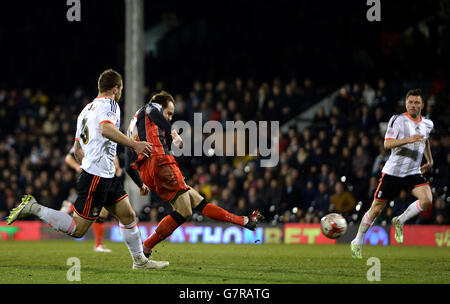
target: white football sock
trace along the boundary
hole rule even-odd
[[[359,227],[358,232],[355,238],[352,242],[353,244],[357,244],[359,245],[363,244],[364,236],[365,234],[373,223],[375,219],[371,219],[369,216],[369,211],[367,211],[364,215],[362,219]]]
[[[245,216],[244,217],[244,225],[246,225],[249,221],[249,217]]]
[[[119,223],[121,235],[129,250],[134,262],[138,264],[143,264],[147,259],[143,253],[142,240],[141,242],[140,230],[138,229],[137,222],[135,221],[127,225],[123,225],[122,223]]]
[[[403,224],[410,219],[416,216],[421,212],[424,210],[420,207],[419,200],[417,200],[408,206],[408,207],[398,218],[399,222],[402,224]]]
[[[67,234],[72,236],[76,229],[76,224],[72,217],[64,212],[55,210],[41,205],[37,203],[34,203],[31,209],[31,213],[38,217],[44,222],[50,225],[54,230],[63,232]]]

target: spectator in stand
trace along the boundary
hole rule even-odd
[[[359,130],[369,131],[369,130],[373,128],[374,124],[373,119],[368,106],[367,105],[363,105],[365,106],[362,106],[360,114],[358,115],[357,122],[357,126]]]
[[[314,85],[313,81],[308,77],[306,77],[303,82],[303,87],[300,94],[303,95],[303,99],[304,105],[302,108],[303,110],[310,106],[315,102],[317,97],[316,94],[317,94]]]
[[[318,183],[318,191],[314,199],[313,204],[315,214],[320,218],[329,213],[330,203],[330,195],[328,192],[328,186],[326,182],[322,181]]]
[[[313,126],[318,130],[328,130],[329,128],[329,119],[326,117],[325,110],[323,107],[319,107],[317,111],[315,117],[314,115]]]
[[[334,193],[331,197],[330,201],[331,205],[331,209],[335,212],[343,214],[344,217],[349,216],[354,209],[356,202],[354,197],[349,191],[345,189],[343,182],[337,182],[334,188]]]
[[[260,210],[261,212],[262,213],[268,210],[265,205],[263,201],[258,197],[257,191],[255,187],[253,187],[249,189],[248,194],[248,201],[247,199],[248,204],[248,208],[252,210]]]
[[[249,214],[249,212],[251,212],[245,198],[244,197],[240,197],[237,202],[230,211],[235,214],[243,216]]]
[[[256,119],[257,104],[253,100],[251,92],[249,90],[245,90],[243,96],[243,100],[241,107],[241,112],[243,113],[244,121],[247,121]]]
[[[281,121],[279,122],[282,123],[282,116],[279,109],[279,106],[273,98],[270,98],[267,103],[267,106],[264,112],[263,113],[263,120]]]
[[[376,94],[375,90],[371,87],[369,83],[364,83],[363,88],[362,96],[364,104],[366,104],[369,108],[373,108],[376,104],[375,100],[376,96]]]
[[[276,206],[280,204],[282,199],[282,188],[280,187],[278,182],[277,179],[271,179],[270,181],[270,185],[267,193],[267,197],[268,205],[272,205]]]
[[[234,194],[231,192],[229,188],[224,188],[222,191],[221,195],[221,199],[219,201],[219,206],[223,208],[228,208],[228,210],[233,207],[235,200]]]
[[[375,159],[373,165],[371,172],[374,175],[381,175],[381,171],[384,165],[388,159],[389,157],[389,155],[387,155],[386,150],[383,146],[380,146],[379,149],[379,153]]]
[[[298,100],[294,95],[293,90],[290,84],[288,83],[289,84],[285,85],[284,91],[284,95],[282,98],[282,103],[281,107],[283,116],[285,116],[286,121],[290,120],[293,116],[293,108],[299,106],[298,101]]]
[[[352,168],[353,174],[355,174],[360,170],[362,170],[362,172],[366,172],[369,165],[370,165],[371,161],[371,160],[368,154],[361,146],[357,146],[356,149],[354,157],[353,155]]]
[[[351,97],[348,92],[348,91],[345,87],[341,87],[339,91],[339,95],[335,98],[334,103],[334,107],[335,107],[344,113],[348,113],[349,111]]]
[[[436,199],[435,204],[433,211],[432,218],[433,218],[433,222],[432,224],[442,225],[446,225],[449,223],[448,219],[449,211],[444,200],[440,197]]]
[[[407,191],[405,190],[401,190],[398,197],[397,198],[393,200],[393,204],[392,202],[388,204],[387,217],[387,221],[389,222],[391,221],[393,217],[401,215],[406,209],[414,200],[409,196]]]
[[[374,128],[376,128],[379,130],[380,123],[386,122],[387,119],[386,118],[384,113],[385,113],[382,108],[377,106],[375,109],[374,122]]]
[[[349,176],[351,175],[352,167],[352,157],[350,148],[346,146],[342,148],[342,153],[338,159],[337,170],[336,172],[340,172],[343,176]]]
[[[334,124],[336,125],[336,129],[341,128],[347,128],[347,119],[345,115],[347,112],[344,111],[346,110],[341,110],[340,106],[334,105],[331,110],[330,119],[330,124]],[[336,122],[333,121],[332,118],[334,118]],[[341,102],[346,102],[344,101],[343,101]]]
[[[387,92],[386,81],[382,78],[381,77],[378,81],[377,85],[376,96],[376,103],[386,112],[388,109],[387,110],[388,104]]]
[[[282,191],[281,196],[281,209],[284,210],[291,210],[294,204],[298,204],[300,200],[300,189],[294,187],[294,182],[293,178],[289,175],[288,174],[285,178],[285,184]]]
[[[358,202],[362,201],[361,202],[365,200],[368,192],[369,190],[369,180],[365,172],[362,168],[359,168],[355,173],[355,177],[351,179],[353,188],[352,194],[354,195],[355,199]]]
[[[301,192],[301,198],[302,202],[300,206],[298,207],[300,207],[305,211],[311,206],[317,194],[314,183],[312,180],[308,180],[305,188],[304,186]]]
[[[350,94],[352,99],[354,100],[356,104],[360,104],[361,102],[362,97],[362,93],[360,85],[358,83],[354,83],[351,90]]]

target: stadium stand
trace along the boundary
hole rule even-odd
[[[404,112],[403,101],[405,91],[416,86],[416,83],[389,83],[382,78],[374,83],[356,81],[350,85],[339,88],[329,114],[320,106],[306,128],[289,127],[281,134],[279,143],[280,161],[277,167],[260,168],[255,157],[179,157],[178,161],[188,184],[192,185],[210,201],[241,215],[247,214],[250,209],[260,208],[272,224],[283,222],[318,222],[321,216],[331,211],[343,213],[349,222],[356,223],[369,207],[380,176],[380,170],[388,156],[383,148],[384,126],[392,114]],[[76,174],[63,162],[73,143],[76,118],[82,107],[95,96],[78,87],[68,96],[53,95],[50,91],[23,89],[0,89],[0,217],[6,216],[24,193],[32,193],[43,204],[58,209],[64,199],[74,200]],[[158,83],[154,89],[164,89],[175,92],[177,107],[175,120],[193,121],[193,112],[202,112],[205,120],[262,121],[280,120],[280,126],[299,115],[319,101],[323,96],[317,91],[311,78],[283,80],[277,78],[260,83],[237,76],[233,81],[194,81],[189,94],[177,94],[175,88],[165,88],[163,83]],[[436,79],[422,86],[426,99],[425,115],[434,121],[435,128],[431,141],[435,166],[428,177],[432,185],[434,201],[432,208],[413,221],[418,224],[449,224],[448,178],[450,165],[447,108],[449,101],[448,85]],[[170,212],[170,207],[152,194],[152,199],[139,215],[141,221],[157,221]],[[389,223],[392,217],[401,214],[411,201],[411,196],[401,193],[384,211],[377,221],[383,224]],[[201,215],[194,214],[192,221],[205,221]],[[128,118],[122,117],[122,129],[126,128]],[[118,152],[123,166],[123,148]],[[147,100],[152,89],[148,88]]]

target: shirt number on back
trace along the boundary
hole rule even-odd
[[[85,145],[86,144],[87,144],[89,140],[89,130],[87,124],[86,126],[87,120],[87,118],[84,118],[82,122],[82,128],[81,132],[80,137]]]

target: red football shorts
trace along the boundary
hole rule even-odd
[[[168,202],[179,192],[190,190],[184,181],[184,178],[179,168],[177,163],[172,155],[153,155],[143,162],[139,168],[142,180],[151,190],[156,192],[163,201]]]

